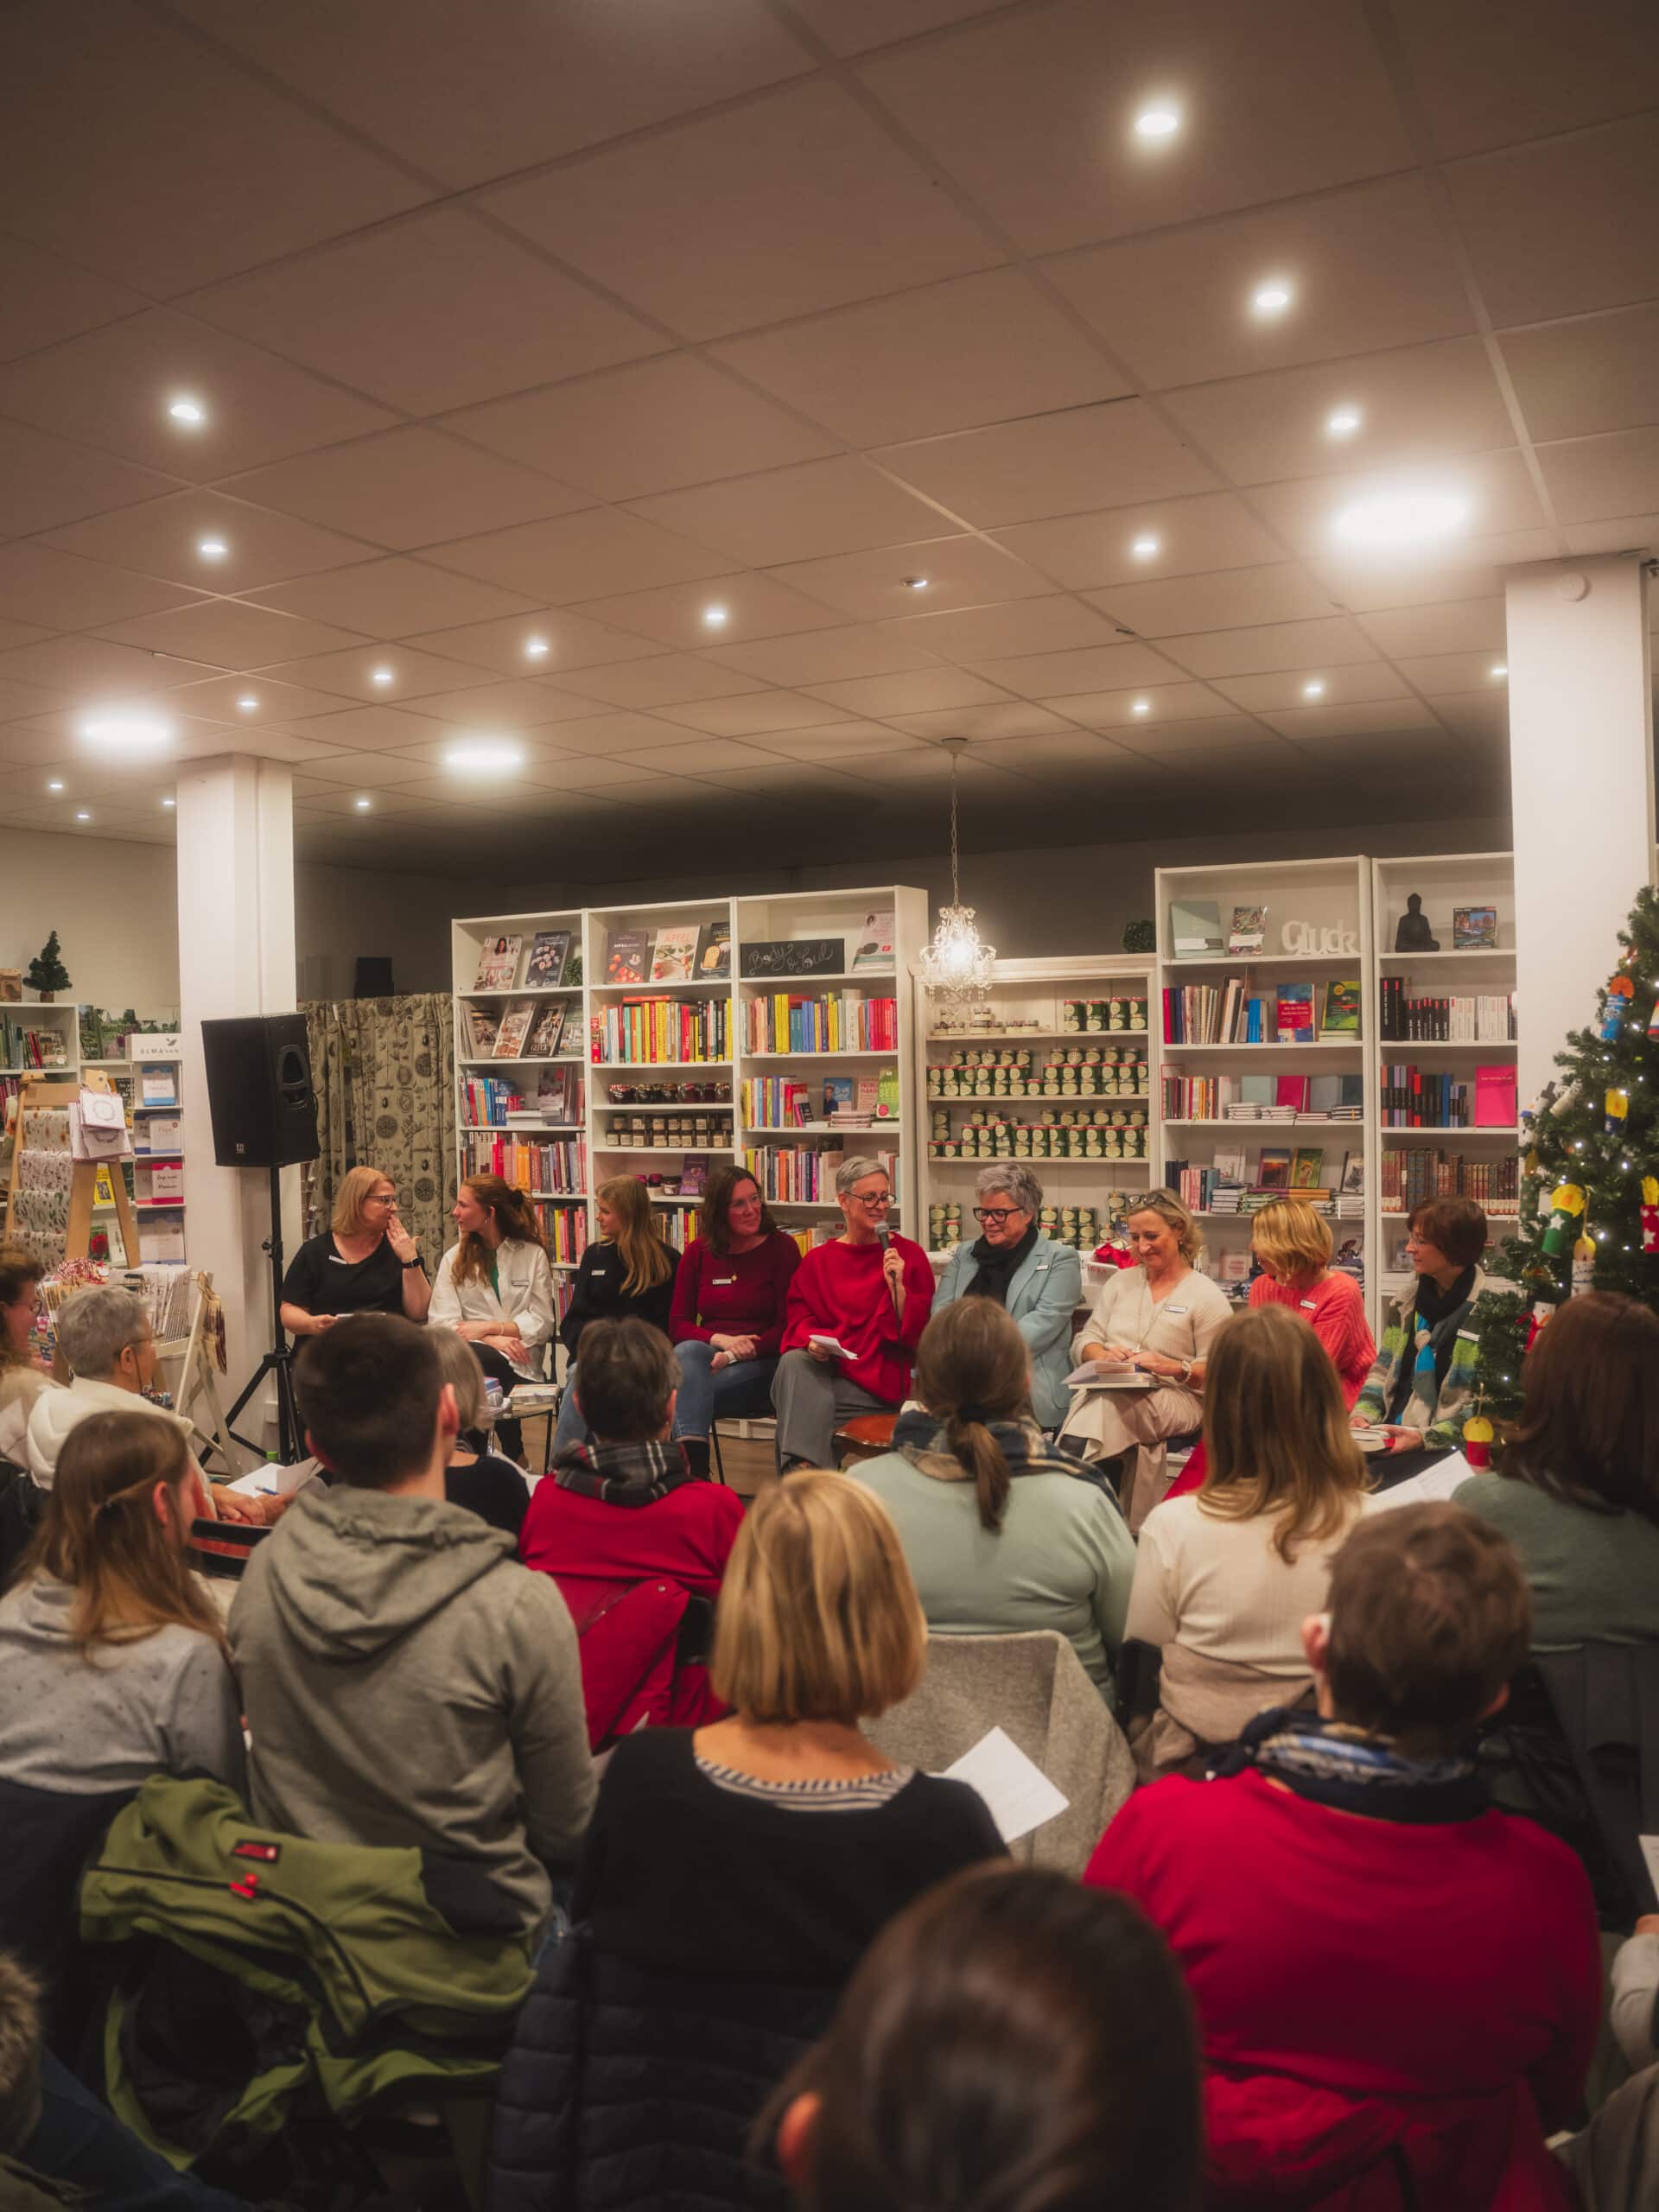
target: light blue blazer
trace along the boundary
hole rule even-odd
[[[1029,1344],[1033,1407],[1038,1422],[1045,1428],[1056,1429],[1065,1418],[1071,1398],[1064,1381],[1072,1366],[1071,1350],[1074,1314],[1082,1297],[1081,1260],[1077,1250],[1039,1233],[1035,1245],[1010,1280],[1006,1309]],[[933,1313],[963,1295],[979,1271],[970,1245],[962,1244],[951,1251],[933,1301]]]

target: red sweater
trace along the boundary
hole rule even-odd
[[[757,1357],[778,1353],[783,1332],[785,1300],[802,1255],[792,1238],[778,1230],[747,1252],[716,1254],[705,1238],[696,1237],[686,1246],[677,1272],[670,1320],[671,1341],[709,1341],[713,1334],[754,1336]]]
[[[631,1583],[662,1574],[696,1594],[715,1599],[745,1513],[741,1497],[726,1487],[702,1480],[680,1484],[661,1498],[642,1507],[623,1506],[562,1488],[549,1476],[538,1484],[528,1509],[520,1535],[519,1554],[525,1566],[565,1579],[605,1584]]]
[[[1342,1384],[1345,1408],[1351,1411],[1376,1356],[1376,1347],[1364,1313],[1363,1293],[1352,1276],[1337,1271],[1308,1292],[1279,1282],[1265,1273],[1252,1283],[1248,1301],[1251,1309],[1278,1303],[1306,1318],[1331,1356]]]
[[[899,1406],[908,1391],[914,1348],[930,1318],[936,1281],[925,1252],[915,1243],[895,1233],[890,1246],[902,1256],[906,1300],[902,1325],[898,1323],[883,1274],[883,1250],[878,1243],[853,1246],[838,1239],[814,1248],[801,1262],[789,1290],[782,1350],[804,1349],[813,1333],[835,1335],[851,1356],[839,1363],[846,1377],[887,1405]]]
[[[1356,1816],[1302,1799],[1252,1772],[1219,1782],[1167,1779],[1136,1794],[1110,1823],[1084,1879],[1129,1894],[1165,1936],[1184,1971],[1198,2013],[1206,2070],[1207,2134],[1215,2203],[1266,2172],[1315,2173],[1346,2126],[1409,2141],[1422,2171],[1455,2157],[1431,2140],[1449,2118],[1476,2136],[1475,2153],[1536,2168],[1544,2132],[1567,2125],[1580,2095],[1599,2020],[1602,1980],[1593,1904],[1582,1866],[1564,1845],[1529,1820],[1491,1810],[1467,1821],[1417,1825]],[[1424,2207],[1491,2202],[1431,2190]]]

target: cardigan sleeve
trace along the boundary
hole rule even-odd
[[[1083,1344],[1091,1341],[1109,1344],[1116,1306],[1121,1286],[1128,1277],[1129,1271],[1119,1270],[1111,1276],[1103,1286],[1084,1324],[1073,1338],[1071,1351],[1074,1363],[1081,1360]]]
[[[1233,1316],[1230,1301],[1210,1277],[1195,1271],[1194,1309],[1191,1317],[1194,1361],[1205,1362],[1220,1331]]]
[[[527,1246],[532,1255],[530,1281],[518,1294],[518,1302],[506,1317],[516,1324],[521,1341],[530,1349],[538,1348],[553,1336],[556,1327],[550,1265],[544,1249],[532,1243]]]
[[[454,1282],[454,1269],[459,1246],[452,1246],[442,1255],[434,1281],[427,1319],[430,1325],[454,1328],[463,1317],[460,1299]]]
[[[1384,1421],[1389,1399],[1405,1353],[1404,1303],[1397,1299],[1390,1304],[1381,1346],[1356,1402],[1355,1412],[1372,1421]]]
[[[1313,1319],[1314,1330],[1330,1355],[1344,1387],[1344,1398],[1354,1387],[1353,1376],[1363,1369],[1367,1376],[1376,1356],[1376,1345],[1365,1316],[1363,1295],[1351,1277],[1338,1275],[1332,1280],[1349,1287],[1322,1302]]]
[[[755,1336],[756,1357],[762,1358],[775,1356],[780,1350],[790,1287],[801,1262],[802,1254],[792,1238],[779,1230],[773,1240],[769,1256],[773,1319],[770,1326]]]
[[[1043,1353],[1065,1339],[1081,1295],[1081,1259],[1072,1247],[1056,1244],[1052,1249],[1041,1292],[1033,1307],[1016,1319],[1015,1325],[1033,1354]],[[934,1311],[947,1300],[936,1295]]]
[[[698,1322],[702,1274],[702,1260],[708,1248],[704,1239],[698,1237],[688,1243],[681,1257],[674,1280],[669,1320],[669,1335],[675,1344],[685,1341],[709,1342],[712,1332]]]

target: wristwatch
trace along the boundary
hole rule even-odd
[[[400,1263],[404,1271],[417,1268],[423,1270],[423,1260],[418,1253],[414,1259]]]
[[[1185,1383],[1190,1381],[1194,1363],[1192,1357],[1186,1357],[1181,1360],[1179,1380]]]

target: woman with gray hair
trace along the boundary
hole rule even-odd
[[[1081,1260],[1077,1251],[1050,1238],[1039,1228],[1043,1188],[1027,1164],[1010,1160],[987,1164],[976,1176],[974,1216],[982,1230],[977,1241],[951,1251],[934,1299],[935,1314],[961,1297],[986,1297],[1005,1308],[1026,1343],[1030,1363],[1032,1407],[1039,1426],[1052,1432],[1064,1421],[1071,1402],[1065,1379],[1071,1370],[1070,1344],[1073,1317],[1082,1298]]]
[[[836,1426],[855,1414],[895,1413],[907,1394],[915,1348],[931,1312],[935,1287],[931,1263],[920,1245],[887,1229],[893,1197],[890,1174],[880,1159],[855,1154],[842,1161],[836,1174],[836,1199],[845,1224],[842,1234],[806,1253],[791,1283],[772,1402],[777,1414],[775,1448],[780,1474],[796,1466],[830,1466]]]

